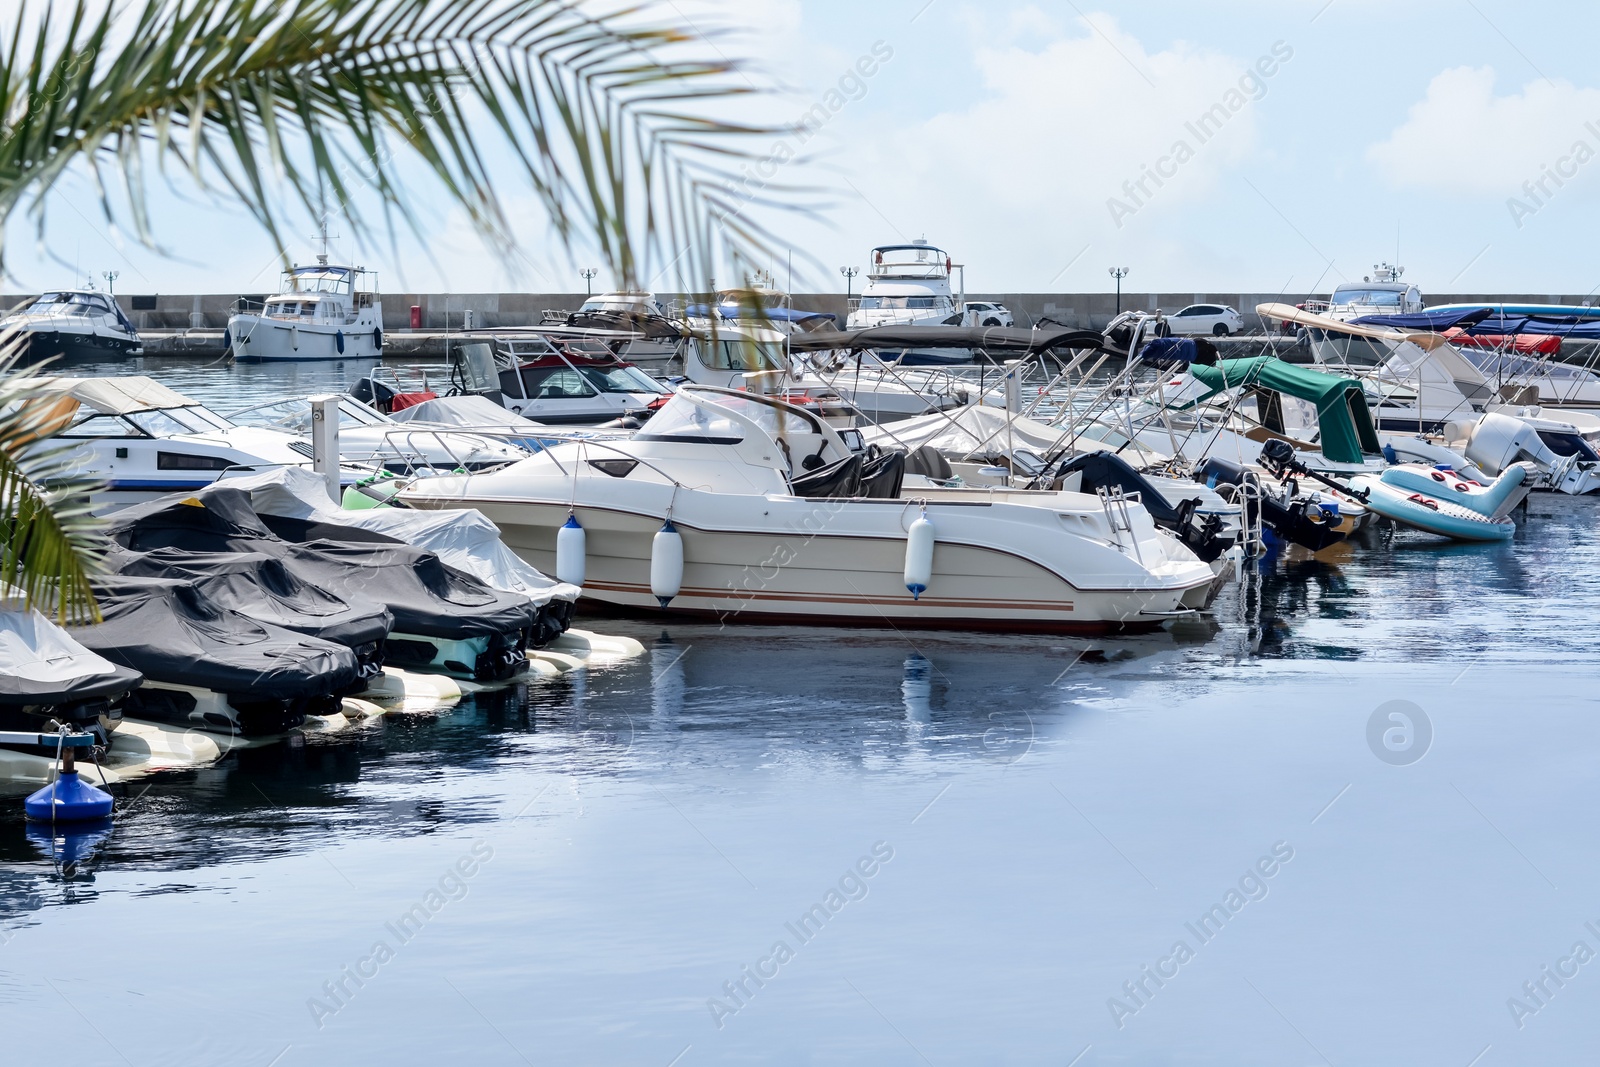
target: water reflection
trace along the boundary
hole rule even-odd
[[[393,717],[344,733],[297,736],[231,754],[216,765],[114,787],[121,811],[113,831],[72,841],[29,834],[17,799],[0,805],[0,932],[46,904],[73,902],[106,889],[93,883],[96,870],[202,872],[256,859],[321,848],[362,835],[423,836],[502,816],[508,797],[529,795],[546,782],[577,795],[584,780],[626,778],[645,782],[688,765],[711,783],[721,774],[799,763],[859,776],[978,764],[1009,766],[1071,735],[1077,710],[1153,677],[1180,678],[1186,690],[1228,684],[1222,666],[1242,659],[1403,661],[1468,652],[1557,660],[1589,652],[1588,623],[1600,594],[1600,551],[1591,534],[1590,502],[1542,496],[1513,544],[1449,547],[1380,529],[1318,557],[1288,551],[1268,570],[1223,595],[1213,615],[1185,619],[1154,635],[1097,639],[687,624],[604,619],[590,625],[643,640],[645,655],[612,667],[530,680],[502,691],[481,693],[440,714]],[[198,873],[161,881],[152,892],[178,891],[207,880]]]

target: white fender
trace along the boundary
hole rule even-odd
[[[558,530],[556,552],[556,576],[559,581],[581,587],[584,581],[586,568],[586,533],[573,514],[569,514],[567,522]]]
[[[915,599],[919,599],[922,592],[926,591],[931,583],[935,540],[935,526],[924,513],[910,525],[907,536],[903,577],[905,585]]]
[[[651,590],[664,609],[681,590],[684,562],[682,537],[668,518],[661,529],[654,535],[651,556]]]

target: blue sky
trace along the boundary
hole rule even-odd
[[[1103,3],[934,0],[677,0],[662,15],[742,27],[718,48],[753,57],[752,79],[781,88],[759,102],[768,121],[790,122],[827,97],[866,55],[892,53],[832,100],[838,107],[806,147],[812,157],[784,165],[777,180],[829,186],[835,203],[825,222],[769,216],[796,252],[795,289],[841,288],[838,265],[863,263],[872,244],[924,235],[965,263],[971,291],[1104,292],[1110,264],[1129,266],[1128,288],[1176,291],[1321,291],[1397,256],[1426,292],[1588,293],[1600,287],[1588,239],[1600,218],[1600,79],[1589,56],[1600,16],[1589,4],[1338,0]],[[157,197],[156,228],[175,258],[163,259],[105,231],[80,182],[52,200],[48,240],[60,263],[39,252],[27,221],[15,220],[6,236],[12,288],[62,284],[74,271],[118,270],[120,291],[260,291],[275,279],[276,249],[239,213],[166,194]],[[512,191],[521,255],[509,268],[487,254],[448,211],[430,220],[429,256],[408,239],[397,258],[384,246],[341,250],[383,271],[386,288],[460,292],[580,290],[576,269],[591,257],[557,249],[531,201]],[[312,253],[309,240],[288,249],[298,259]]]

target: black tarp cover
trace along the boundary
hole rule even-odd
[[[326,696],[344,691],[359,679],[355,653],[347,647],[251,619],[208,602],[193,583],[169,579],[113,576],[94,580],[104,622],[72,631],[81,644],[112,662],[141,672],[151,681],[185,685],[235,695],[259,694],[277,699]]]
[[[382,605],[365,597],[347,600],[302,580],[279,559],[262,552],[206,553],[164,549],[140,553],[118,547],[107,556],[106,567],[118,575],[175,579],[194,583],[208,603],[234,611],[254,620],[357,648],[384,640],[393,626],[393,615]]]
[[[278,559],[301,580],[347,601],[371,601],[382,605],[393,615],[395,631],[427,637],[454,640],[532,630],[538,620],[538,608],[525,597],[496,591],[473,576],[446,566],[436,555],[396,541],[378,540],[368,531],[353,531],[351,540],[314,539],[301,544],[280,539],[252,509],[248,493],[215,484],[190,497],[166,497],[117,512],[110,517],[108,533],[116,544],[139,553],[167,547],[184,552],[260,552]],[[323,526],[319,532],[327,534],[340,528]]]

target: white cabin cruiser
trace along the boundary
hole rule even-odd
[[[615,354],[623,360],[637,364],[664,365],[677,357],[681,331],[666,307],[653,293],[638,291],[616,291],[589,296],[577,311],[563,318],[548,312],[542,325],[563,325],[614,334],[620,332],[627,335],[612,342]]]
[[[393,473],[411,473],[421,468],[462,469],[472,470],[517,461],[526,451],[490,435],[477,434],[458,426],[437,426],[417,421],[401,422],[349,396],[339,396],[339,451],[343,462],[383,468]],[[267,428],[307,439],[312,435],[313,409],[310,395],[258,404],[226,415],[235,426]]]
[[[507,545],[536,567],[582,585],[587,597],[618,607],[753,622],[1057,632],[1147,629],[1204,604],[1214,577],[1210,567],[1157,527],[1140,504],[1075,493],[922,487],[902,493],[904,453],[860,451],[812,412],[770,397],[687,384],[631,440],[566,442],[496,473],[417,479],[399,493],[400,503],[419,508],[476,507],[500,527]]]
[[[910,243],[874,247],[861,296],[852,300],[846,328],[852,330],[886,326],[942,326],[965,325],[963,297],[952,290],[951,278],[957,267],[948,253],[919,238]],[[883,359],[909,365],[935,365],[970,362],[971,350],[905,350],[879,353]]]
[[[45,379],[50,395],[31,402],[53,406],[48,418],[55,429],[47,445],[67,447],[62,457],[68,473],[96,478],[103,487],[90,497],[97,510],[122,507],[168,493],[195,490],[214,482],[224,471],[261,469],[281,465],[310,465],[312,447],[299,437],[273,430],[237,426],[199,403],[146,377]]]
[[[382,309],[375,273],[364,268],[329,264],[325,252],[315,265],[296,266],[285,272],[279,294],[268,298],[259,312],[234,314],[229,318],[225,339],[235,359],[242,361],[310,361],[380,359],[383,352]]]
[[[856,360],[814,353],[805,358],[792,357],[785,334],[757,325],[721,322],[712,330],[689,337],[684,346],[684,374],[693,383],[783,396],[792,403],[830,408],[848,407],[865,422],[884,423],[957,407],[969,402],[976,390],[940,371],[923,368],[901,370],[864,353]]]
[[[136,329],[123,312],[112,294],[89,288],[45,292],[24,308],[0,319],[0,332],[17,331],[27,338],[27,361],[34,362],[56,357],[75,359],[116,359],[143,354],[143,348]]]
[[[1330,318],[1345,321],[1370,315],[1411,314],[1423,311],[1423,297],[1417,285],[1400,281],[1405,269],[1386,263],[1374,265],[1373,273],[1357,282],[1348,282],[1337,285],[1329,298],[1324,314]]]

